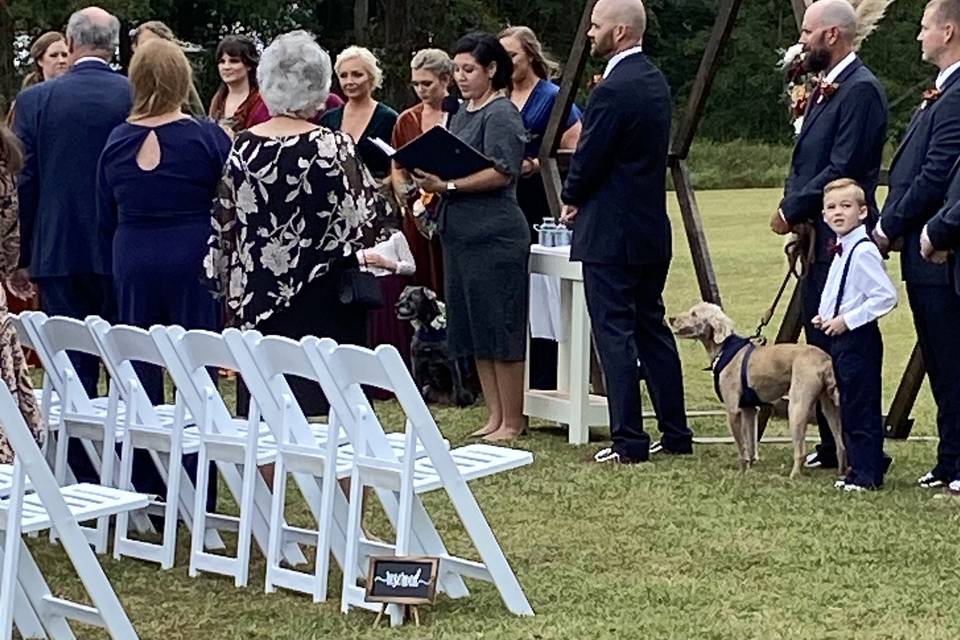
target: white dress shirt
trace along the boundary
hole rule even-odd
[[[935,85],[938,90],[942,90],[943,86],[947,80],[960,66],[960,61],[957,61],[941,71],[936,78]]]
[[[89,61],[96,61],[101,63],[109,67],[109,63],[103,59],[99,57],[93,56],[85,56],[78,59],[74,62],[74,66],[81,63]]]
[[[632,55],[642,52],[642,45],[636,45],[620,52],[613,56],[608,62],[606,66],[602,77],[607,78],[617,64],[625,58]]]
[[[888,314],[897,305],[897,294],[896,289],[885,271],[881,254],[873,242],[869,241],[853,250],[859,241],[868,237],[866,227],[862,225],[837,240],[842,247],[842,254],[834,256],[822,295],[818,311],[822,321],[833,319],[843,272],[847,261],[851,261],[839,311],[850,331]]]
[[[824,79],[826,83],[833,83],[845,69],[857,59],[857,56],[855,52],[851,52],[832,69],[827,74]]]
[[[413,275],[416,270],[415,260],[405,237],[401,231],[395,231],[388,239],[377,244],[372,248],[359,251],[357,255],[362,270],[370,272],[377,277],[395,274],[402,275]],[[365,262],[364,256],[368,254],[376,254],[396,264],[396,272],[377,266],[364,266]]]

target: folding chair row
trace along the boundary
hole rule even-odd
[[[0,537],[3,543],[0,558],[0,639],[9,640],[14,625],[23,638],[72,639],[76,637],[69,624],[73,621],[104,627],[112,637],[136,639],[137,635],[78,523],[82,521],[144,508],[150,500],[146,495],[87,484],[60,487],[30,432],[10,391],[0,384],[0,421],[15,453],[9,494],[0,501]],[[68,557],[92,601],[92,606],[54,596],[22,539],[22,534],[49,528],[55,530]],[[35,492],[26,494],[28,484]]]

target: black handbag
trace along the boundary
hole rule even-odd
[[[380,286],[373,274],[359,269],[349,269],[342,272],[341,277],[339,294],[340,302],[344,304],[355,304],[363,306],[369,309],[376,309],[383,306],[383,298]]]

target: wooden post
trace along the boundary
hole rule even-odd
[[[708,248],[702,220],[687,166],[684,159],[672,155],[670,159],[670,167],[688,242],[690,248],[702,300],[722,306],[719,289]]]
[[[590,25],[591,14],[597,0],[587,0],[584,8],[570,55],[564,68],[560,89],[553,106],[543,138],[539,155],[541,176],[544,182],[548,202],[553,216],[558,218],[561,207],[560,195],[562,191],[562,182],[556,156],[563,133],[562,128],[568,117],[576,96],[577,90],[587,59],[589,44],[587,35]]]
[[[910,414],[920,390],[925,374],[925,366],[919,344],[915,344],[906,368],[885,420],[885,432],[887,437],[895,439],[905,439],[909,436],[913,423]]]
[[[798,32],[801,28],[803,19],[806,10],[812,2],[809,0],[791,0],[791,2],[797,24]]]

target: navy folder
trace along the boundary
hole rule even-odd
[[[379,139],[372,138],[371,142],[384,153],[409,171],[417,170],[436,175],[444,180],[452,180],[465,177],[494,166],[493,161],[442,127],[435,126],[402,147],[395,150]]]

